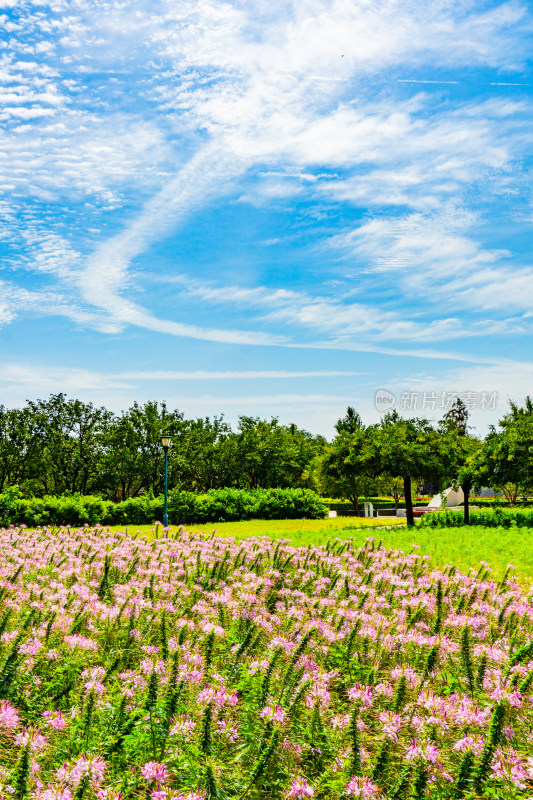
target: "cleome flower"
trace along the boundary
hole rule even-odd
[[[308,797],[314,797],[314,790],[305,779],[295,779],[293,782],[289,791],[286,796],[286,798],[291,798],[295,800],[303,800]]]
[[[20,719],[17,711],[13,705],[7,700],[2,700],[0,703],[0,728],[11,730],[14,730],[20,726]]]
[[[345,793],[349,796],[362,799],[363,800],[370,800],[379,797],[379,790],[369,778],[359,777],[353,776],[345,789]]]
[[[149,782],[155,782],[158,784],[164,783],[168,776],[167,767],[163,764],[153,761],[151,761],[146,763],[142,769],[142,777]]]

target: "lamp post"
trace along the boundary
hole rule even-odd
[[[167,502],[168,492],[168,452],[171,442],[171,436],[165,435],[160,437],[164,453],[164,504],[163,525],[166,529],[169,523],[168,518]]]

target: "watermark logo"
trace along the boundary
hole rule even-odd
[[[375,400],[375,405],[376,409],[382,413],[386,413],[394,409],[396,402],[396,397],[393,393],[386,389],[380,389],[376,391]]]
[[[468,411],[495,410],[498,403],[498,392],[492,391],[476,391],[454,392],[443,391],[439,392],[431,391],[403,391],[397,395],[386,389],[379,389],[375,396],[375,408],[383,414],[396,408],[400,411],[433,411],[437,410],[444,413],[450,410],[457,399],[461,399]]]

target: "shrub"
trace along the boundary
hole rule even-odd
[[[249,491],[229,488],[211,491],[201,494],[176,490],[170,492],[168,506],[170,518],[174,524],[183,524],[243,520],[247,519],[322,518],[327,512],[327,506],[313,491],[305,489],[260,489]],[[56,497],[22,498],[19,491],[12,490],[0,495],[0,525],[23,524],[28,526],[45,525],[94,525],[98,523],[108,525],[149,524],[163,516],[164,505],[163,498],[147,496],[129,499],[116,504],[98,497],[77,495]]]
[[[497,508],[493,510],[470,510],[470,524],[491,527],[503,527],[508,528],[513,526],[526,527],[533,527],[533,509],[518,510],[507,508]],[[423,527],[456,527],[465,525],[462,511],[444,511],[425,514],[418,524]]]

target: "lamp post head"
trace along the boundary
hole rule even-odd
[[[172,437],[168,435],[162,435],[160,439],[162,445],[164,450],[167,451],[171,444]]]

